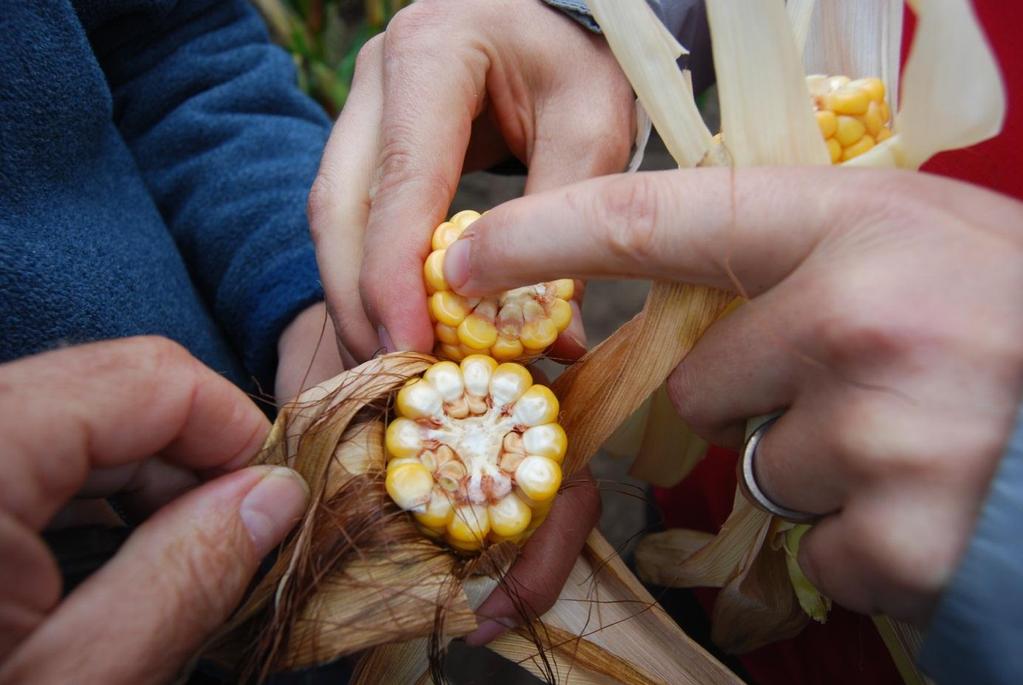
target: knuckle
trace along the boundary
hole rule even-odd
[[[437,30],[445,31],[448,27],[446,20],[446,8],[440,3],[421,0],[399,11],[389,22],[384,37],[387,52],[390,53],[395,50],[399,52],[416,43]]]
[[[447,204],[454,195],[456,189],[448,179],[433,165],[424,165],[419,156],[410,146],[418,137],[409,125],[394,123],[382,148],[379,159],[379,179],[372,193],[375,198],[407,192],[409,188],[416,188],[416,194],[422,197],[435,198],[436,206],[429,209],[440,217],[444,209],[441,203]]]
[[[378,34],[368,39],[356,55],[354,74],[356,78],[372,69],[370,65],[374,64],[379,53],[383,51],[384,47],[384,34]]]
[[[195,613],[203,619],[204,629],[212,629],[232,610],[236,599],[236,590],[244,581],[237,561],[240,555],[237,544],[224,544],[223,535],[201,530],[184,545],[177,550],[181,553],[177,557],[178,591],[185,596],[181,598],[186,606],[203,607],[203,611]]]
[[[689,365],[684,362],[675,369],[668,380],[667,389],[669,398],[675,410],[683,421],[697,434],[703,436],[713,435],[724,427],[719,417],[714,415],[710,406],[706,403],[699,400],[704,395],[698,390],[697,383]]]
[[[915,326],[907,325],[905,313],[898,310],[905,304],[887,302],[881,297],[873,296],[874,286],[863,285],[866,293],[854,279],[824,286],[821,290],[820,312],[828,312],[817,317],[813,332],[824,354],[824,359],[836,368],[847,368],[861,365],[868,362],[872,364],[893,361],[907,356],[919,342],[920,332]]]
[[[849,402],[835,422],[833,433],[835,455],[849,475],[856,481],[866,482],[925,473],[933,469],[936,445],[932,444],[928,432],[907,422],[906,417],[889,403],[872,396],[865,399]]]
[[[629,263],[642,264],[650,261],[657,253],[657,221],[660,210],[658,189],[651,176],[639,174],[615,178],[605,186],[604,192],[598,195],[596,225],[600,227],[610,250],[616,257]]]

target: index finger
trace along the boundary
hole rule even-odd
[[[5,478],[0,479],[0,505],[27,526],[38,529],[82,487],[92,467],[113,467],[159,454],[167,461],[194,470],[227,469],[243,465],[258,451],[270,426],[265,416],[240,389],[199,362],[180,346],[162,338],[134,338],[93,344],[46,353],[0,366],[0,429],[12,452],[4,462]]]
[[[405,350],[431,351],[434,333],[427,312],[421,267],[428,253],[433,230],[444,219],[458,185],[474,119],[482,105],[488,61],[472,40],[461,40],[456,22],[443,32],[436,31],[437,16],[431,25],[423,16],[447,11],[444,5],[414,5],[397,14],[385,33],[384,100],[378,179],[373,191],[365,244],[361,288],[366,312],[390,351]]]
[[[730,290],[741,288],[751,296],[767,290],[794,270],[834,226],[862,218],[863,208],[891,176],[889,172],[820,168],[760,168],[739,170],[719,169],[679,170],[607,177],[512,201],[488,212],[446,251],[445,280],[462,295],[475,296],[554,278],[639,278],[688,282]]]

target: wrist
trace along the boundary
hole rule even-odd
[[[321,301],[308,307],[298,314],[284,330],[278,341],[278,355],[279,359],[275,387],[275,395],[278,405],[296,396],[303,390],[339,373],[344,369],[333,324],[325,304]]]

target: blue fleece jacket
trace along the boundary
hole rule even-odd
[[[160,334],[179,341],[207,364],[245,386],[254,379],[271,392],[277,337],[303,307],[323,298],[303,208],[331,124],[319,108],[297,90],[290,56],[269,43],[262,21],[244,0],[0,0],[0,269],[0,362],[61,345],[136,334]]]
[[[981,511],[968,549],[951,582],[944,592],[929,626],[919,659],[920,664],[939,685],[1015,685],[1023,682],[1023,503],[1023,411],[1021,407],[1013,437],[1008,444]],[[649,4],[681,43],[693,51],[694,81],[708,82],[707,75],[700,72],[711,63],[706,55],[709,44],[703,0],[648,0]],[[593,30],[597,28],[583,0],[543,0],[566,11]]]

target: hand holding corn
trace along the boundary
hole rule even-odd
[[[235,609],[263,557],[281,541],[304,512],[309,490],[293,470],[263,466],[241,469],[258,451],[270,427],[262,413],[236,386],[202,365],[177,344],[154,338],[133,338],[50,352],[0,366],[0,427],[6,437],[4,476],[0,481],[0,556],[4,581],[0,586],[0,682],[87,682],[121,684],[170,682],[179,675],[206,639]],[[119,494],[126,509],[145,523],[136,529],[113,558],[61,601],[61,573],[39,534],[74,497],[98,500]]]
[[[689,170],[600,179],[509,203],[490,212],[470,228],[471,237],[447,247],[443,275],[454,290],[469,298],[553,277],[641,277],[691,282],[742,292],[751,301],[712,327],[669,380],[674,402],[686,420],[704,436],[725,445],[739,446],[747,418],[785,411],[758,448],[757,477],[763,489],[779,505],[825,516],[802,540],[799,563],[819,590],[853,610],[925,622],[963,553],[1012,428],[1023,385],[1023,319],[1017,301],[1023,286],[1023,204],[971,186],[931,176],[878,170],[766,168]]]
[[[482,169],[514,157],[528,165],[527,194],[625,168],[634,138],[634,98],[629,85],[603,40],[536,0],[422,0],[396,14],[385,34],[370,41],[360,54],[351,95],[332,133],[309,203],[309,215],[327,300],[343,345],[361,362],[381,351],[432,351],[437,341],[426,303],[427,295],[421,275],[436,226],[444,220],[462,172]],[[559,340],[552,354],[559,358],[577,358],[584,350],[584,335],[578,320]]]

